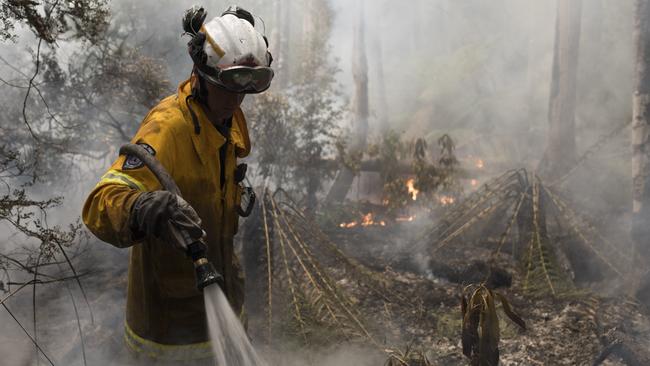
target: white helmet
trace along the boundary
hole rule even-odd
[[[203,8],[194,6],[185,13],[183,24],[185,31],[193,37],[188,44],[190,54],[200,77],[210,82],[235,92],[248,93],[258,93],[268,88],[273,77],[273,72],[270,68],[272,57],[268,49],[268,40],[254,28],[254,18],[248,11],[233,5],[228,8],[222,15],[205,24],[203,22],[207,14]]]
[[[270,61],[266,43],[263,36],[254,29],[253,25],[246,20],[238,17],[232,14],[226,14],[220,17],[216,17],[212,20],[203,26],[203,30],[206,34],[207,41],[204,46],[204,51],[208,57],[206,64],[211,67],[224,67],[236,65],[261,66],[270,66]]]

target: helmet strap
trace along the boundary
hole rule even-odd
[[[196,70],[198,66],[194,65],[192,72],[192,76],[196,78],[196,82],[192,84],[191,92],[193,96],[198,102],[207,106],[208,89],[203,78]]]
[[[196,115],[189,103],[189,99],[193,99],[197,102],[209,108],[207,101],[207,94],[208,96],[207,88],[203,79],[195,70],[196,66],[194,66],[191,78],[195,78],[196,82],[191,83],[191,93],[186,98],[186,104],[190,113],[194,127],[195,132],[197,135],[200,134],[200,124]]]
[[[190,113],[194,127],[194,130],[195,134],[199,135],[200,133],[200,125],[198,121],[198,119],[189,102],[190,99],[195,99],[194,95],[192,94],[191,94],[186,96],[185,102]]]

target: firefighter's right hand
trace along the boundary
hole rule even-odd
[[[185,253],[189,244],[199,241],[206,235],[201,226],[201,220],[196,212],[182,197],[167,191],[142,192],[134,203],[131,212],[129,220],[134,239],[157,238],[174,246]]]

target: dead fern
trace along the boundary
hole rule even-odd
[[[432,365],[428,359],[423,351],[414,349],[412,344],[408,344],[404,350],[393,348],[383,350],[388,356],[388,358],[384,365],[385,366],[430,366]]]
[[[525,331],[526,327],[524,320],[517,313],[513,311],[508,301],[504,296],[489,289],[482,284],[467,287],[461,299],[462,328],[461,339],[463,354],[469,359],[472,366],[497,366],[499,361],[499,351],[498,347],[500,336],[499,320],[497,314],[495,303],[495,298],[501,302],[505,314],[516,324]]]
[[[314,241],[308,241],[300,227],[296,226],[290,218],[303,215],[297,211],[282,209],[274,197],[265,191],[262,202],[263,215],[272,219],[270,228],[266,220],[265,234],[267,245],[266,255],[271,255],[276,252],[272,247],[279,244],[281,257],[281,262],[267,257],[267,267],[278,262],[283,269],[278,272],[272,268],[266,270],[269,276],[277,276],[273,281],[267,279],[270,293],[275,289],[279,296],[288,295],[287,303],[290,308],[291,317],[296,323],[296,329],[304,343],[317,342],[328,342],[341,339],[366,339],[372,343],[377,344],[355,303],[337,283],[329,272],[320,262],[313,250]],[[270,294],[267,306],[270,308],[273,304]],[[273,322],[268,318],[269,329]],[[269,308],[267,313],[270,317],[272,312]]]

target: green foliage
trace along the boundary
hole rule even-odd
[[[339,132],[336,123],[340,118],[342,111],[335,98],[335,91],[329,80],[323,80],[318,83],[296,85],[287,92],[268,92],[257,97],[249,115],[252,139],[255,143],[255,155],[259,164],[259,174],[261,178],[296,193],[300,196],[314,198],[316,193],[322,186],[323,178],[333,176],[335,166],[326,160],[334,155]]]
[[[381,137],[379,141],[369,143],[365,153],[370,159],[375,159],[383,185],[383,201],[387,208],[389,214],[399,212],[417,199],[418,204],[425,206],[438,205],[437,194],[441,192],[456,199],[463,193],[458,177],[458,169],[459,163],[455,156],[455,145],[452,139],[446,134],[439,138],[440,156],[436,165],[427,158],[428,145],[425,139],[420,138],[411,143],[404,142],[399,134],[392,130],[387,130]],[[413,178],[405,178],[405,170],[409,164],[414,174]],[[410,192],[411,188],[417,190],[417,194]]]
[[[313,209],[316,205],[316,192],[321,189],[324,177],[331,177],[334,172],[334,168],[325,164],[325,158],[334,156],[336,139],[339,132],[337,126],[342,116],[343,110],[339,100],[340,95],[338,91],[335,78],[338,68],[330,62],[327,57],[330,47],[327,43],[326,36],[313,36],[312,42],[309,46],[312,52],[307,52],[306,58],[303,62],[303,67],[309,71],[298,83],[291,88],[290,95],[295,112],[297,138],[296,173],[296,183],[306,188],[307,207]]]
[[[399,134],[393,130],[388,130],[381,138],[380,143],[375,145],[370,144],[368,149],[369,151],[376,150],[376,154],[381,164],[380,176],[384,182],[387,182],[396,179],[399,165],[399,160],[404,159],[406,155],[406,145],[402,142]],[[372,156],[372,152],[368,154]]]
[[[100,40],[108,25],[109,12],[106,0],[80,0],[47,2],[43,7],[39,1],[25,0],[7,0],[0,5],[0,40],[16,41],[16,36],[13,32],[17,24],[24,24],[32,31],[37,38],[51,44],[62,38],[87,40],[93,43]]]
[[[387,215],[394,215],[407,206],[412,200],[404,179],[400,178],[396,178],[384,183],[383,188],[383,201],[387,209]]]
[[[345,140],[344,135],[339,135],[335,143],[338,158],[341,163],[356,174],[360,171],[361,167],[361,162],[364,154],[363,151],[354,150],[354,151],[348,149],[348,142]]]
[[[406,145],[402,142],[399,134],[393,130],[388,130],[383,134],[379,143],[373,144],[369,144],[368,150],[370,151],[369,155],[373,156],[377,156],[380,168],[380,177],[383,183],[383,201],[386,205],[389,214],[395,213],[406,206],[411,200],[404,178],[399,172],[399,166],[400,162],[406,154]]]
[[[255,143],[254,156],[258,164],[257,174],[265,181],[270,180],[278,187],[289,187],[294,173],[293,163],[297,149],[297,136],[295,130],[293,113],[285,94],[274,92],[266,92],[256,97],[249,112],[250,130],[251,138]]]
[[[0,128],[8,128],[11,132],[0,136],[0,143],[13,150],[20,150],[26,158],[38,163],[39,174],[49,174],[49,181],[53,183],[70,178],[71,170],[79,157],[95,159],[104,157],[112,148],[130,140],[143,116],[162,98],[173,92],[167,77],[167,70],[160,60],[145,56],[137,49],[126,42],[130,27],[116,27],[121,29],[109,32],[101,40],[76,49],[69,57],[75,61],[63,65],[59,48],[48,46],[38,47],[39,51],[34,60],[34,66],[38,65],[33,74],[28,74],[18,71],[14,77],[24,77],[25,81],[15,82],[21,84],[27,84],[29,78],[34,77],[30,93],[27,97],[23,87],[6,88],[6,96],[0,104],[7,112],[7,118],[0,119]],[[34,138],[27,129],[15,129],[16,121],[22,121],[28,125],[40,143],[34,144]],[[19,70],[7,60],[3,60],[10,69]]]
[[[426,158],[427,145],[426,140],[422,139],[415,140],[413,167],[415,173],[414,186],[418,191],[418,200],[423,204],[435,205],[439,204],[437,194],[442,194],[453,199],[455,203],[462,195],[462,186],[459,181],[458,172],[459,163],[455,155],[455,144],[452,139],[448,134],[444,134],[437,141],[440,151],[437,165],[429,162]]]
[[[325,178],[332,178],[336,167],[327,160],[335,157],[340,133],[338,126],[344,111],[335,77],[338,70],[336,64],[329,59],[328,32],[315,32],[307,35],[299,62],[302,72],[298,73],[289,86],[281,92],[267,92],[270,96],[256,96],[250,120],[252,124],[251,132],[257,151],[260,176],[302,197],[307,207],[313,208],[317,205],[316,196],[322,187]],[[329,25],[319,23],[326,31]]]
[[[435,201],[433,196],[438,189],[443,178],[441,175],[443,170],[428,162],[426,158],[427,142],[423,139],[417,139],[415,145],[414,159],[413,166],[415,174],[414,187],[420,191],[419,194],[420,198],[424,198],[429,202],[433,202]]]

